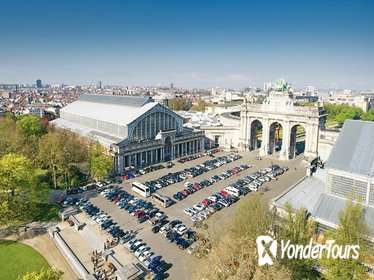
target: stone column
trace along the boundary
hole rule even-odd
[[[290,150],[290,138],[291,130],[290,123],[289,121],[285,121],[282,128],[283,128],[282,139],[282,148],[280,154],[280,159],[283,160],[289,160]]]
[[[161,157],[160,161],[164,161],[164,157],[165,159],[164,154],[164,148],[161,148]]]
[[[269,121],[268,119],[264,119],[263,121],[263,125],[262,140],[259,155],[262,156],[266,156],[268,155],[269,145],[269,132],[270,128],[269,125]]]

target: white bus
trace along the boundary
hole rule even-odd
[[[150,188],[141,183],[137,182],[133,182],[132,184],[132,188],[131,189],[135,192],[139,194],[144,197],[149,197],[150,195]]]
[[[156,193],[155,192],[152,196],[153,201],[158,204],[166,208],[166,207],[170,206],[172,201],[169,197]]]

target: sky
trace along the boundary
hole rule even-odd
[[[274,81],[282,76],[296,88],[312,85],[318,88],[374,89],[374,1],[366,0],[274,0],[256,0],[250,1],[218,0],[66,0],[62,1],[26,0],[2,1],[0,21],[0,83],[25,83],[34,84],[37,78],[48,84],[96,84],[99,79],[103,85],[158,85],[167,86],[173,83],[175,87],[218,87],[241,88],[247,86],[262,86],[264,82]]]

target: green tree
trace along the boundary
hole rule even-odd
[[[12,224],[16,224],[29,218],[31,213],[28,208],[29,206],[29,202],[34,199],[36,192],[35,190],[36,186],[36,178],[32,162],[24,156],[15,154],[8,154],[1,158],[0,159],[0,224],[5,225]]]
[[[51,132],[41,137],[39,144],[39,154],[38,154],[41,167],[48,169],[52,176],[54,187],[57,188],[57,183],[58,176],[62,173],[64,161],[64,155],[63,144],[59,133],[55,132]]]
[[[6,117],[0,117],[0,157],[5,155],[9,153],[18,153],[22,150],[24,143],[24,138],[23,131],[16,126],[16,118],[11,114],[7,114]]]
[[[324,276],[326,280],[345,279],[367,279],[368,275],[363,264],[367,251],[367,247],[365,237],[368,236],[368,228],[364,220],[363,206],[361,205],[360,200],[354,202],[354,195],[350,194],[347,200],[345,209],[339,212],[338,217],[339,221],[337,229],[326,232],[326,239],[335,240],[335,244],[344,245],[360,245],[359,254],[359,258],[355,260],[354,258],[342,259],[324,258],[320,262],[324,270]]]
[[[290,240],[290,243],[295,244],[307,245],[314,236],[315,232],[315,227],[314,222],[306,217],[306,209],[301,208],[297,209],[292,208],[288,203],[285,207],[285,213],[277,238],[280,240]],[[281,263],[288,268],[292,273],[292,279],[317,279],[321,276],[314,268],[318,264],[312,259],[282,259]]]
[[[76,135],[65,131],[52,131],[40,137],[39,144],[39,152],[38,156],[40,167],[48,169],[52,176],[54,188],[57,188],[60,179],[65,182],[69,182],[71,177],[75,175],[77,170],[76,165],[85,162],[87,158],[87,147],[81,143]]]
[[[189,99],[181,98],[176,98],[168,100],[168,107],[172,110],[179,111],[177,110],[182,110],[186,111],[190,109],[191,107],[191,102]]]
[[[357,120],[361,118],[361,116],[363,113],[362,109],[353,107],[349,108],[346,108],[342,109],[338,115],[336,117],[336,121],[337,121],[341,124],[342,124],[348,119]]]
[[[363,114],[361,117],[362,120],[367,121],[374,121],[374,108],[371,108],[368,112]]]
[[[44,131],[41,120],[38,116],[27,114],[29,115],[24,115],[20,116],[16,122],[17,127],[19,128],[23,131],[26,138],[30,138],[32,136],[38,137],[42,135]]]
[[[113,161],[111,157],[112,156],[107,155],[105,150],[101,145],[97,143],[94,143],[90,145],[89,154],[89,164],[90,174],[92,178],[99,181],[103,179],[107,176],[109,175],[113,168]]]
[[[278,261],[276,260],[273,266],[259,267],[258,262],[256,239],[260,235],[268,234],[274,223],[274,215],[269,210],[268,204],[261,201],[260,196],[257,194],[247,198],[245,202],[241,201],[238,208],[235,213],[233,222],[220,236],[212,245],[212,250],[197,263],[198,267],[195,279],[291,279],[292,275],[290,271]]]
[[[59,270],[50,268],[46,269],[42,269],[41,271],[37,272],[30,272],[18,278],[18,280],[63,280],[63,272]]]

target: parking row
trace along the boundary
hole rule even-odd
[[[159,233],[165,237],[169,242],[176,245],[179,249],[184,250],[186,249],[197,240],[197,236],[196,232],[192,230],[185,225],[179,220],[174,220],[169,223],[169,224],[162,227],[156,227],[152,228],[153,233]]]
[[[169,269],[172,265],[163,260],[162,261],[162,256],[157,256],[146,243],[139,239],[133,231],[128,231],[124,232],[111,218],[108,214],[103,211],[98,207],[89,202],[82,198],[77,205],[80,209],[87,213],[100,227],[113,237],[112,242],[108,242],[104,244],[104,250],[118,244],[123,244],[123,246],[147,268],[148,272],[154,272],[154,279],[162,279],[166,278],[165,271]],[[108,189],[102,191],[101,194],[108,199],[115,203],[119,203],[118,197],[127,195],[127,198],[134,198],[126,192],[120,189]],[[150,211],[155,211],[156,209],[149,207]],[[143,205],[144,211],[147,207],[147,205]],[[134,201],[138,201],[136,197]]]
[[[186,157],[181,158],[177,160],[177,162],[182,163],[183,163],[199,158],[206,156],[209,156],[214,157],[214,153],[215,154],[221,151],[220,149],[215,149],[210,151],[204,152],[202,152],[195,155],[193,155]]]
[[[204,188],[206,188],[221,180],[224,180],[234,175],[251,167],[251,165],[246,164],[242,164],[240,165],[221,173],[222,174],[217,174],[209,178],[203,180],[199,182],[192,183],[188,181],[184,183],[184,187],[185,187],[183,190],[179,191],[173,195],[173,198],[179,201],[184,199],[188,196]]]
[[[165,272],[172,267],[172,264],[167,262],[161,258],[162,256],[155,254],[147,244],[146,242],[143,242],[143,240],[135,237],[130,240],[124,244],[124,248],[125,248],[135,257],[141,262],[148,272],[152,272],[155,274],[153,279],[162,279],[167,278],[168,275],[165,275]]]
[[[164,165],[160,164],[156,165],[149,166],[141,169],[135,169],[129,170],[121,177],[125,180],[128,180],[143,175],[159,170],[164,169],[165,167]],[[168,167],[171,165],[167,164],[167,168]]]
[[[211,160],[206,161],[203,163],[190,168],[187,168],[182,171],[177,172],[168,174],[163,176],[156,180],[150,181],[146,181],[144,184],[151,189],[151,192],[155,192],[155,190],[180,182],[187,179],[189,177],[195,177],[224,165],[239,159],[243,156],[232,154],[224,156],[218,157]]]
[[[256,192],[261,185],[265,182],[269,182],[278,178],[275,178],[283,173],[288,170],[287,166],[282,168],[277,165],[272,165],[271,167],[262,169],[251,174],[242,179],[237,180],[236,182],[230,185],[218,192],[206,198],[199,203],[193,205],[184,209],[183,211],[186,215],[190,216],[192,221],[195,223],[207,219],[214,213],[222,209],[223,208],[228,207],[239,200],[240,197],[246,195],[252,191]]]

